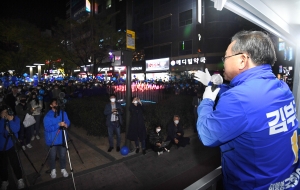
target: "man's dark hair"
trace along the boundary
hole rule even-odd
[[[113,97],[112,96],[116,97],[116,95],[114,94],[110,94],[109,97]]]
[[[57,103],[57,98],[53,98],[50,100],[50,104],[52,104],[55,100]]]

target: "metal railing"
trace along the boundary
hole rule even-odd
[[[213,171],[209,173],[203,177],[186,188],[184,189],[187,190],[207,190],[209,187],[212,190],[216,190],[217,188],[217,184],[222,178],[222,167],[220,166]]]

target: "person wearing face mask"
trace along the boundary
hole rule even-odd
[[[127,139],[132,140],[130,141],[135,141],[136,149],[136,153],[139,153],[139,141],[141,142],[142,150],[142,152],[145,156],[146,152],[145,140],[147,136],[146,130],[143,113],[144,112],[144,108],[139,98],[138,97],[134,97],[129,109],[131,118],[130,119],[130,123],[127,134]]]
[[[27,146],[27,148],[32,148],[32,145],[30,144],[31,138],[31,127],[34,127],[32,126],[24,127],[23,122],[27,113],[30,114],[32,114],[32,108],[30,104],[31,103],[27,103],[27,99],[25,95],[22,95],[18,98],[20,99],[20,103],[15,107],[16,113],[16,114],[20,119],[20,124],[19,139],[22,145],[23,150],[25,150]]]
[[[158,156],[162,154],[165,149],[161,147],[162,143],[163,143],[164,137],[162,133],[161,132],[161,125],[156,125],[150,133],[149,138],[150,145],[153,151],[156,152],[157,152]]]
[[[168,126],[168,135],[166,141],[171,141],[171,142],[167,148],[168,149],[170,149],[173,143],[177,148],[181,147],[185,147],[188,144],[190,144],[190,138],[188,137],[184,137],[184,133],[183,128],[181,123],[179,122],[180,118],[178,115],[174,115],[173,120]]]
[[[108,152],[111,152],[114,147],[113,137],[113,133],[115,132],[117,137],[117,147],[116,151],[119,152],[120,150],[121,137],[120,134],[120,126],[122,122],[122,114],[123,110],[120,103],[116,102],[116,96],[113,94],[111,94],[110,97],[110,103],[106,104],[104,112],[104,115],[106,115],[106,125],[108,129],[108,133],[109,147]]]

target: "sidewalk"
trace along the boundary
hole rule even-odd
[[[192,129],[185,129],[185,136],[191,137],[191,144],[184,148],[175,149],[173,146],[170,153],[165,152],[163,155],[159,156],[153,151],[148,149],[146,156],[141,153],[137,154],[134,152],[130,153],[126,156],[123,156],[114,149],[109,153],[107,152],[108,146],[108,141],[107,137],[101,137],[87,136],[85,130],[81,128],[71,127],[68,132],[71,141],[68,143],[74,178],[74,183],[68,162],[67,163],[67,170],[70,174],[68,178],[63,178],[59,168],[59,161],[56,162],[57,174],[57,179],[51,179],[50,175],[44,172],[48,169],[48,163],[45,164],[40,172],[41,176],[37,179],[35,184],[33,185],[37,175],[31,163],[27,160],[22,151],[19,152],[22,164],[28,180],[31,189],[51,190],[56,189],[74,189],[74,184],[78,190],[95,189],[183,189],[216,168],[220,165],[220,157],[219,148],[212,148],[204,147],[198,139],[197,135],[192,132]],[[41,139],[32,141],[33,148],[25,150],[36,169],[39,172],[45,160],[48,151],[45,145],[43,131],[41,131]],[[122,145],[125,141],[124,134],[122,134]],[[78,152],[75,151],[75,146]],[[82,158],[83,164],[80,158]]]

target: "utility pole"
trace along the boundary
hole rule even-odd
[[[133,147],[130,141],[126,138],[127,134],[129,128],[130,120],[130,113],[129,108],[131,104],[131,98],[132,94],[131,87],[131,72],[132,64],[130,63],[131,64],[127,64],[126,69],[126,127],[125,136],[126,140],[125,141],[125,146],[126,146],[132,151],[133,151]],[[132,15],[133,9],[132,11],[133,1],[131,0],[127,0],[126,3],[126,26],[127,30],[132,30]],[[131,60],[132,62],[132,59]]]

